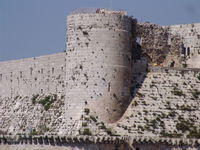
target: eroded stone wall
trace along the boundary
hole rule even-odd
[[[133,148],[128,147],[130,146],[124,145],[120,145],[122,146],[110,144],[71,144],[63,146],[39,145],[25,145],[27,144],[19,145],[6,145],[0,146],[1,150],[199,150],[200,148],[200,147],[192,146],[173,146],[161,144],[146,144],[142,143],[144,144],[134,144]]]
[[[199,23],[191,24],[180,25],[162,26],[154,24],[148,23],[138,23],[137,28],[137,33],[138,41],[141,46],[142,54],[143,57],[147,57],[150,64],[155,65],[170,67],[199,68],[200,66],[199,59],[200,61],[200,25]]]
[[[80,134],[87,135],[110,135],[115,136],[116,134],[125,135],[143,135],[175,138],[179,137],[192,138],[199,138],[200,132],[200,112],[199,107],[200,85],[200,70],[194,69],[154,68],[148,73],[148,63],[163,66],[178,67],[182,66],[182,61],[189,65],[186,67],[199,67],[199,24],[163,27],[153,24],[138,24],[136,29],[135,24],[136,20],[118,13],[96,13],[86,14],[75,14],[68,16],[67,35],[67,52],[51,55],[12,61],[0,62],[0,134],[16,134],[43,135],[47,134],[62,135]],[[95,145],[91,144],[83,145],[75,144],[64,148],[91,149],[101,148],[104,149],[113,149],[117,147],[111,145]],[[53,147],[48,145],[44,147],[29,145],[25,145],[31,149],[48,149]],[[117,121],[123,114],[128,106],[128,110],[118,123],[112,124],[108,127],[101,119],[109,123]],[[144,150],[150,147],[154,149],[155,145],[145,145],[135,144]],[[23,144],[18,147],[8,145],[4,145],[5,149],[25,148]],[[140,54],[134,56],[135,50],[142,50],[140,59]],[[164,149],[166,145],[156,146],[157,149]],[[138,36],[138,45],[135,45],[135,35]],[[180,147],[167,147],[167,149],[177,149]],[[130,97],[134,98],[129,107]],[[183,56],[182,54],[184,46],[186,50]],[[134,57],[138,57],[137,60],[132,61]],[[63,149],[63,147],[55,147],[59,149]],[[134,33],[137,28],[137,34]]]
[[[20,97],[27,97],[25,96],[31,97],[35,94],[41,94],[39,95],[48,94],[57,94],[62,95],[60,94],[65,94],[65,85],[64,81],[65,81],[66,70],[65,53],[58,53],[58,54],[29,58],[10,61],[8,61],[0,62],[0,97],[3,98],[7,97],[11,98]]]
[[[137,150],[199,150],[200,148],[199,146],[191,146],[185,145],[179,146],[164,144],[163,143],[161,144],[157,143],[153,144],[144,143],[146,144],[142,143],[142,144],[140,143],[138,144],[134,144],[134,148]]]
[[[183,69],[161,68],[156,67],[151,70],[148,74],[144,73],[141,73],[137,75],[138,86],[134,88],[135,92],[135,96],[125,114],[121,120],[116,124],[115,130],[119,132],[119,134],[126,135],[143,135],[147,136],[172,137],[178,138],[182,137],[193,138],[200,138],[200,111],[199,107],[200,103],[200,69]]]
[[[23,59],[11,61],[0,62],[0,125],[0,134],[50,134],[48,133],[55,134],[59,132],[60,127],[59,127],[62,123],[63,108],[65,101],[65,78],[66,74],[65,65],[65,53],[59,53],[57,54],[43,56],[32,58]]]
[[[80,144],[76,143],[74,144],[66,144],[65,146],[53,145],[32,145],[28,144],[12,145],[0,145],[0,149],[3,150],[117,150],[129,150],[122,147],[121,149],[120,146],[112,144],[88,144],[90,143],[84,144]]]
[[[59,150],[95,150],[199,150],[200,146],[200,141],[193,139],[187,140],[189,139],[181,138],[164,138],[141,136],[133,136],[125,137],[113,136],[107,137],[109,136],[84,136],[70,137],[48,136],[38,136],[28,137],[24,136],[22,137],[18,136],[18,139],[15,135],[14,139],[12,136],[8,136],[4,137],[0,137],[0,146],[1,150],[39,150],[37,149],[44,150],[50,149]]]
[[[200,68],[200,23],[196,23],[192,24],[188,24],[178,25],[166,26],[166,28],[169,28],[170,38],[169,36],[169,41],[173,40],[172,36],[177,35],[182,38],[181,39],[183,43],[182,55],[184,63],[188,66],[185,67],[196,68]]]
[[[81,110],[85,107],[92,109],[104,120],[108,122],[113,122],[120,118],[125,110],[129,101],[129,94],[131,65],[134,35],[133,32],[134,20],[125,15],[110,13],[93,13],[89,14],[75,14],[68,16],[67,49],[66,58],[67,62],[66,67],[69,72],[66,76],[67,85],[66,90],[68,103],[66,106],[67,110],[66,113],[71,115],[71,121],[68,117],[66,123],[80,121],[81,112],[77,112],[77,110]]]
[[[137,37],[138,41],[137,42],[141,45],[142,57],[146,57],[149,63],[149,64],[154,65],[173,67],[180,67],[181,65],[180,53],[181,49],[181,44],[182,42],[180,37],[176,34],[170,35],[169,29],[156,24],[146,23],[138,23],[137,26]],[[169,43],[169,39],[170,37],[171,41]]]

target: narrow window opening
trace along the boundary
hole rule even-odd
[[[108,84],[108,92],[110,92],[110,81]]]
[[[20,78],[22,78],[22,71],[20,71]]]
[[[33,68],[30,68],[30,75],[34,74],[33,73]]]
[[[186,49],[182,43],[181,50],[181,54],[186,55]]]
[[[190,47],[188,47],[187,50],[187,55],[190,55]]]

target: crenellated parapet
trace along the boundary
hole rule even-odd
[[[175,138],[160,138],[156,137],[140,136],[129,136],[111,137],[105,136],[107,137],[86,136],[75,136],[77,137],[69,136],[70,137],[64,136],[10,136],[2,136],[4,137],[0,137],[0,144],[2,149],[8,148],[12,149],[13,147],[18,148],[28,149],[38,148],[46,150],[47,149],[51,149],[52,147],[55,149],[65,149],[70,150],[74,148],[87,150],[89,148],[95,149],[96,148],[101,148],[105,150],[113,150],[117,147],[120,150],[132,150],[136,148],[148,150],[149,149],[159,149],[157,150],[164,149],[176,149],[180,150],[184,149],[188,149],[194,148],[192,149],[197,150],[200,146],[200,141],[195,139]]]

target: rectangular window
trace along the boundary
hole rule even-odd
[[[22,71],[20,71],[20,78],[22,78]]]
[[[33,72],[33,68],[30,68],[30,74],[32,77]]]
[[[108,92],[110,92],[110,88],[111,86],[109,81],[108,86]]]

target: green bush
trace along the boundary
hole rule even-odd
[[[98,122],[97,121],[95,117],[91,115],[90,117],[94,122]]]
[[[200,80],[200,74],[197,75],[198,80]]]
[[[111,136],[119,136],[117,134],[113,133],[112,129],[111,128],[107,128],[106,131],[107,134]]]
[[[179,117],[178,118],[179,121],[176,125],[176,129],[179,131],[186,132],[184,131],[188,131],[191,129],[189,128],[193,126],[193,125],[190,121],[183,119],[185,118]]]
[[[30,133],[30,135],[34,136],[35,135],[39,135],[39,134],[34,128]]]
[[[179,138],[183,135],[182,134],[172,133],[168,133],[164,131],[166,130],[163,130],[160,132],[161,136],[166,137],[175,138]]]
[[[36,101],[39,96],[39,94],[35,94],[37,95],[33,95],[32,99],[30,100],[32,100],[32,104],[36,104]]]
[[[90,113],[90,109],[89,108],[85,108],[84,111],[86,114],[87,115]]]
[[[133,101],[132,104],[132,106],[138,106],[138,102],[137,101]]]
[[[87,125],[87,123],[86,122],[82,122],[82,127],[86,127]]]
[[[14,100],[17,100],[20,96],[19,95],[15,97]]]
[[[187,134],[187,138],[195,138],[200,139],[200,129],[197,129],[197,127],[195,125],[190,131],[188,135]]]
[[[51,98],[51,96],[45,96],[45,97],[38,102],[38,103],[43,105],[44,106],[48,103],[50,102]]]
[[[45,97],[38,102],[38,103],[43,105],[45,110],[47,111],[51,106],[57,99],[57,95],[54,94],[54,95],[45,96]]]
[[[170,111],[172,112],[169,112],[167,116],[174,118],[176,116],[176,112],[174,111]]]
[[[145,96],[143,93],[137,92],[137,96],[140,98],[146,97]]]
[[[194,109],[190,108],[192,107],[187,105],[183,105],[179,107],[178,108],[178,109],[186,111],[192,111]]]
[[[187,68],[187,64],[182,64],[183,68]]]
[[[102,122],[101,121],[100,129],[106,129],[106,127],[104,123]]]
[[[170,92],[173,94],[177,96],[185,96],[185,94],[182,94],[184,93],[180,90],[176,88],[175,87],[173,91]]]
[[[83,131],[83,135],[92,135],[92,134],[89,128],[85,128]]]
[[[200,91],[199,91],[196,89],[192,91],[192,94],[193,98],[197,99],[198,97],[199,99],[200,92]]]

